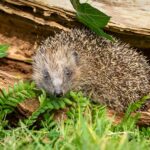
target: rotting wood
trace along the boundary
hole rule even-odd
[[[111,19],[109,23],[105,29],[114,33],[118,33],[118,36],[121,35],[121,38],[124,38],[124,40],[129,42],[134,46],[144,48],[150,48],[150,17],[149,19],[150,13],[148,7],[150,4],[145,0],[145,4],[144,2],[143,5],[129,5],[129,4],[125,2],[117,5],[117,2],[113,3],[108,2],[108,0],[104,0],[99,2],[95,1],[88,1],[90,4],[102,11],[111,16]],[[5,0],[5,2],[0,2],[0,10],[4,11],[5,13],[12,14],[31,20],[38,24],[50,26],[48,27],[52,28],[56,28],[64,30],[69,31],[69,28],[76,22],[75,17],[75,12],[69,0],[55,0],[57,1],[47,0],[44,1],[40,0]],[[136,42],[137,38],[139,38],[139,42]],[[124,35],[128,35],[128,37],[126,36],[122,36]],[[123,4],[125,3],[125,7]]]
[[[140,116],[139,117],[137,124],[139,126],[150,126],[150,111],[145,111],[145,112],[140,111],[138,112]],[[115,124],[117,124],[121,123],[122,119],[123,119],[124,113],[116,114],[117,113],[113,110],[108,109],[107,114],[110,119],[112,119]],[[136,113],[133,113],[130,115],[135,116]]]
[[[9,85],[11,88],[14,84],[14,83],[19,81],[20,80],[26,80],[31,78],[32,69],[31,65],[21,62],[16,62],[11,60],[5,59],[0,59],[0,90],[4,89],[2,88],[8,89]]]
[[[39,106],[39,102],[36,100],[31,100],[33,99],[29,100],[28,98],[28,100],[18,105],[20,106],[18,106],[20,113],[21,113],[25,116],[28,116],[29,117],[33,112],[37,110]],[[138,120],[137,125],[142,126],[150,126],[150,111],[146,112],[138,112],[140,116]],[[107,109],[108,110],[107,113],[108,118],[112,120],[114,124],[118,124],[121,123],[122,119],[124,115],[124,113],[116,114],[117,113],[113,110]],[[56,111],[56,114],[55,115],[58,120],[63,118],[64,119],[66,119],[67,118],[66,113],[66,109],[62,110],[61,111],[60,109],[61,113]],[[134,113],[130,114],[133,116],[136,114]],[[62,113],[64,117],[65,116],[64,118],[62,117]]]

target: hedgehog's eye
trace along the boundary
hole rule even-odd
[[[48,79],[49,77],[49,73],[46,71],[45,70],[43,74],[44,78],[44,79]]]
[[[79,64],[79,57],[77,52],[76,51],[72,51],[74,52],[72,53],[74,58],[77,65]]]
[[[72,75],[72,71],[67,68],[65,68],[64,72],[67,77],[71,77]]]

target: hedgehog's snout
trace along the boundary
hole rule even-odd
[[[56,79],[56,76],[53,80],[53,83],[54,91],[53,91],[55,96],[58,97],[64,96],[62,95],[64,94],[62,85],[63,83],[62,79],[58,77]]]
[[[60,88],[59,90],[57,89],[54,90],[54,94],[56,97],[60,97],[63,96],[63,92]]]

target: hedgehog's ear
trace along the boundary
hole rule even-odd
[[[74,50],[72,54],[74,58],[77,65],[79,64],[79,56],[77,52],[75,51]]]

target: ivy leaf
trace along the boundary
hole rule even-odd
[[[74,8],[77,12],[76,11],[76,16],[79,21],[84,24],[99,35],[108,39],[112,41],[113,41],[113,38],[102,30],[107,24],[109,22],[110,18],[110,17],[105,14],[97,9],[93,7],[90,4],[86,3],[82,3],[82,4],[78,1],[80,0],[70,0]]]
[[[0,58],[2,58],[6,56],[7,56],[7,52],[9,45],[0,45]]]

